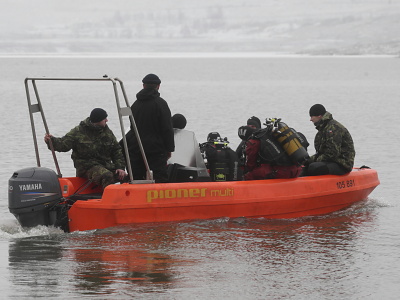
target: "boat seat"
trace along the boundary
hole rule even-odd
[[[195,167],[191,167],[185,166],[175,163],[173,164],[169,164],[168,167],[167,171],[169,180],[169,182],[204,182],[211,181],[211,179],[208,175],[206,169]],[[206,173],[206,176],[201,175]]]

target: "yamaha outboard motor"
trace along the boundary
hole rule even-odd
[[[40,167],[32,167],[16,171],[9,180],[9,210],[17,219],[22,227],[33,227],[39,225],[56,225],[57,217],[56,205],[62,200],[62,194],[57,174],[51,169]]]

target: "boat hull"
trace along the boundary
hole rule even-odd
[[[350,173],[343,176],[330,175],[289,179],[225,182],[170,183],[164,184],[129,184],[111,185],[106,188],[101,199],[93,199],[84,201],[78,200],[70,209],[68,213],[70,231],[80,231],[107,228],[127,224],[205,219],[228,217],[232,218],[239,217],[294,218],[330,213],[347,207],[356,202],[366,199],[379,183],[377,172],[371,169],[355,169]]]

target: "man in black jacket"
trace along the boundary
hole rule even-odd
[[[168,182],[167,167],[167,162],[175,148],[174,141],[174,133],[171,120],[171,113],[168,105],[166,101],[160,97],[159,89],[161,81],[157,75],[153,74],[148,74],[143,79],[143,89],[136,94],[137,99],[131,107],[133,115],[150,169],[153,171],[154,180],[157,182]],[[143,161],[138,142],[134,134],[132,129],[127,135],[127,140],[134,180],[141,180],[146,179],[146,169]]]

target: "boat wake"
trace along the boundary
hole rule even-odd
[[[38,236],[49,236],[65,234],[63,230],[50,226],[42,226],[42,225],[31,228],[26,228],[22,227],[18,224],[17,220],[8,220],[0,225],[0,240],[7,240],[17,238],[22,238]]]

